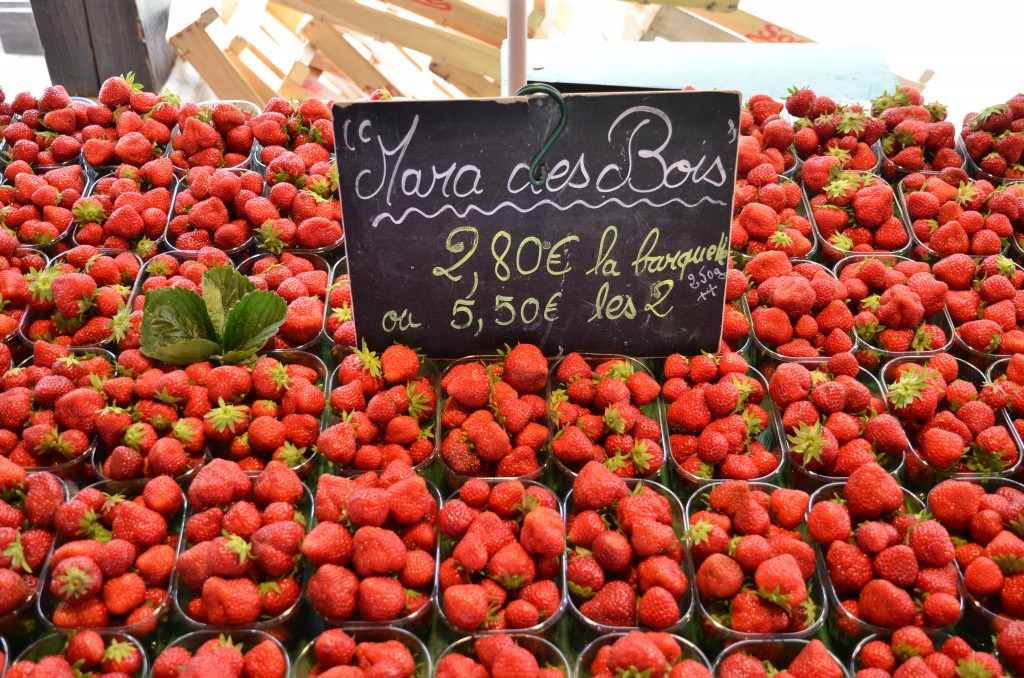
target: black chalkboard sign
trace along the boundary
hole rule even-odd
[[[567,95],[568,125],[543,159],[550,172],[540,188],[530,184],[528,164],[561,117],[558,102],[549,96],[441,102],[391,101],[338,103],[333,110],[353,311],[358,336],[374,347],[401,341],[437,358],[455,358],[522,341],[536,343],[549,355],[571,350],[649,356],[717,350],[721,331],[740,111],[738,91]]]

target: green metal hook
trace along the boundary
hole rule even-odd
[[[515,96],[520,96],[532,93],[542,93],[551,96],[559,105],[561,112],[561,117],[554,129],[531,160],[529,166],[529,176],[531,184],[538,186],[542,186],[547,175],[547,170],[541,167],[542,159],[564,130],[568,121],[568,106],[561,94],[555,87],[544,83],[532,83],[524,86],[517,91]]]

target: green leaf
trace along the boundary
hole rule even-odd
[[[143,319],[140,331],[141,352],[148,357],[172,364],[183,365],[204,361],[220,351],[211,321],[201,297],[193,291],[182,288],[163,288],[150,291],[146,296]]]
[[[202,297],[217,336],[223,335],[230,312],[239,301],[248,294],[256,290],[255,286],[248,278],[227,265],[222,265],[209,270],[203,274],[202,289]]]
[[[258,351],[276,332],[285,319],[287,308],[285,300],[272,292],[258,290],[247,295],[235,305],[229,314],[222,338],[223,355],[221,360],[225,363],[235,363],[244,360]]]

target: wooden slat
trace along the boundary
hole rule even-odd
[[[342,73],[355,83],[357,87],[366,92],[385,86],[396,95],[400,93],[398,89],[374,64],[369,61],[330,25],[316,19],[311,19],[300,27],[300,33]]]
[[[50,80],[62,84],[70,95],[85,96],[94,96],[98,91],[100,84],[89,30],[70,30],[69,27],[88,26],[85,0],[32,0],[32,8],[45,54]]]
[[[440,63],[448,63],[472,72],[497,79],[500,75],[500,52],[493,46],[443,28],[431,27],[404,19],[394,14],[367,7],[352,0],[273,0],[279,4],[295,10],[304,12],[319,20],[339,25],[358,33],[406,47],[427,54]]]
[[[190,63],[216,94],[219,98],[248,100],[258,103],[265,103],[264,99],[246,79],[208,33],[206,27],[219,21],[216,10],[211,7],[206,9],[198,18],[168,36],[168,40],[175,48],[181,57]]]
[[[243,49],[237,52],[231,50],[225,51],[225,56],[246,83],[255,92],[255,97],[249,100],[261,106],[265,105],[269,99],[277,95],[277,86],[280,81],[280,77],[268,78],[261,76],[260,71],[266,68],[265,64],[259,58],[257,54],[249,50]],[[250,63],[245,63],[248,58]]]
[[[417,14],[433,21],[439,25],[453,29],[497,47],[505,39],[507,32],[505,18],[491,13],[466,0],[443,0],[439,2],[424,2],[420,0],[385,0],[391,5]]]
[[[723,14],[694,8],[682,11],[698,17],[741,35],[747,41],[760,43],[806,43],[815,41],[744,11],[739,11]]]
[[[449,64],[442,64],[432,61],[429,67],[430,71],[453,85],[469,97],[496,97],[500,95],[500,85],[490,81],[474,73],[455,68]]]
[[[676,8],[663,8],[651,24],[648,30],[643,36],[643,40],[652,40],[659,37],[670,41],[703,42],[748,42],[741,35],[711,23],[696,14]]]
[[[732,12],[738,10],[739,0],[630,0],[640,4],[660,4],[666,6],[671,6],[691,8],[698,8],[713,12]]]
[[[272,3],[267,6],[267,13],[275,18],[284,26],[293,33],[297,33],[299,26],[303,23],[307,16],[302,12],[291,9],[277,4]]]

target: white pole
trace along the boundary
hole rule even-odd
[[[526,40],[527,36],[526,5],[526,0],[508,0],[507,43],[507,94],[512,95],[526,84]]]

